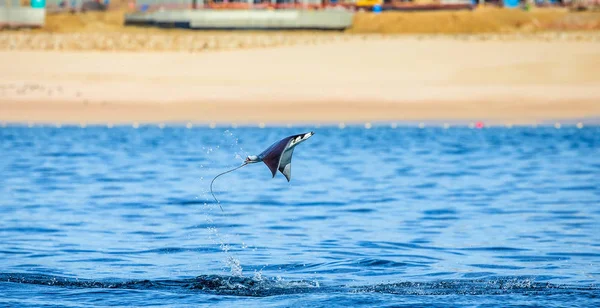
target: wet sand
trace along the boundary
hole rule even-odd
[[[257,49],[215,51],[198,53],[172,52],[0,51],[0,121],[19,122],[82,122],[95,123],[191,121],[198,122],[274,123],[427,120],[474,120],[532,122],[554,119],[574,119],[600,116],[600,45],[599,41],[543,40],[470,40],[442,37],[427,39],[406,36],[343,41],[301,46],[285,46]]]

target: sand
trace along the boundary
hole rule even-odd
[[[351,33],[360,33],[413,34],[420,33],[424,34],[493,33],[503,33],[551,31],[586,30],[600,30],[600,12],[573,12],[563,8],[552,8],[534,9],[528,12],[516,9],[490,8],[479,8],[473,11],[456,11],[394,12],[385,12],[381,14],[360,13],[355,16],[352,28],[347,31]]]
[[[268,48],[195,53],[175,52],[130,52],[0,51],[0,121],[19,122],[71,123],[168,122],[269,123],[393,121],[414,120],[475,120],[519,122],[537,122],[553,119],[580,119],[600,116],[600,42],[563,40],[470,40],[442,37],[423,39],[406,36],[343,41],[304,46],[285,46]]]

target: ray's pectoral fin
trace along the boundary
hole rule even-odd
[[[279,171],[285,176],[289,183],[291,179],[291,161],[294,148],[293,148],[286,150],[282,155],[279,165]]]
[[[274,156],[268,156],[263,159],[263,161],[267,167],[268,167],[272,174],[272,177],[275,177],[279,164],[279,160],[280,156],[276,156],[272,155]]]
[[[291,163],[284,166],[283,165],[279,167],[279,171],[285,176],[288,182],[290,182],[291,178]]]
[[[278,169],[283,153],[287,147],[289,143],[289,138],[285,138],[274,144],[267,149],[262,153],[259,156],[265,164],[269,168],[274,178]]]

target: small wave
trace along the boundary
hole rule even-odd
[[[594,286],[582,287],[575,287],[571,286],[554,284],[547,282],[535,282],[535,280],[530,278],[500,278],[491,280],[447,280],[436,282],[421,283],[419,282],[404,282],[355,288],[352,292],[373,292],[400,295],[499,295],[512,294],[535,295],[548,295],[560,293],[578,294],[582,296],[593,297],[597,296],[600,289]]]
[[[102,281],[64,277],[41,274],[21,274],[8,273],[0,275],[0,282],[52,286],[50,287],[95,289],[123,289],[146,290],[177,290],[200,291],[211,294],[257,297],[275,296],[275,295],[308,293],[320,289],[318,282],[300,280],[296,281],[286,281],[279,279],[267,279],[260,277],[251,278],[236,276],[202,275],[194,278],[173,280],[156,280]]]
[[[600,295],[600,287],[592,285],[586,286],[576,286],[535,281],[535,277],[500,277],[493,279],[448,280],[428,282],[404,282],[357,286],[340,285],[322,286],[317,281],[297,280],[287,280],[279,278],[265,278],[261,276],[250,277],[213,275],[203,275],[188,279],[166,280],[154,280],[102,281],[64,277],[41,274],[2,273],[0,277],[0,283],[39,285],[64,288],[155,290],[201,292],[211,294],[250,297],[264,297],[294,294],[319,293],[376,293],[400,295],[498,295],[513,294],[536,295],[568,294],[593,298]]]

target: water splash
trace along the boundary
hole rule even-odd
[[[227,234],[221,234],[217,228],[213,226],[207,228],[209,234],[208,237],[213,243],[219,245],[220,249],[225,255],[223,262],[225,268],[229,270],[230,274],[236,277],[243,277],[243,268],[239,259],[230,253],[231,247],[228,240],[230,236]],[[239,145],[239,140],[230,130],[226,130],[222,133],[226,140],[227,147],[221,149],[221,146],[217,145],[213,147],[203,148],[206,152],[206,154],[210,154],[217,150],[227,151],[229,153],[233,152],[233,156],[235,160],[243,160],[243,157],[248,156]],[[207,216],[205,219],[207,223],[211,224],[214,223],[213,219]],[[242,241],[241,248],[244,249],[248,248],[248,245]],[[203,198],[207,196],[207,190],[204,190],[202,194]],[[203,181],[205,177],[200,177],[201,181]]]
[[[211,226],[207,228],[209,234],[209,238],[214,244],[218,244],[221,250],[225,255],[223,262],[226,269],[229,269],[230,274],[236,277],[243,277],[243,269],[240,260],[234,256],[230,252],[231,248],[230,244],[223,240],[223,238],[216,227]],[[210,221],[212,224],[212,219]]]
[[[243,271],[242,267],[240,263],[240,260],[232,256],[228,256],[226,264],[230,267],[231,273],[232,276],[237,277],[243,277],[242,271]]]

